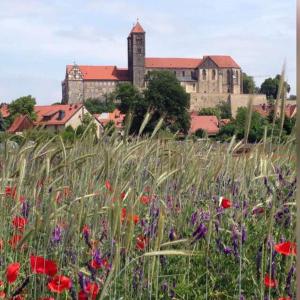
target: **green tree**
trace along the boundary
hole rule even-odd
[[[70,142],[74,142],[76,138],[76,133],[72,126],[68,125],[65,129],[61,134],[62,137],[64,141]]]
[[[261,85],[260,92],[266,94],[267,98],[270,99],[276,99],[278,93],[281,77],[279,74],[274,77],[276,78],[267,78]],[[286,94],[290,92],[290,86],[285,80],[284,83],[284,87],[282,93],[285,89]],[[281,98],[283,95],[284,94],[281,94]]]
[[[245,73],[243,73],[243,93],[247,94],[251,94],[255,93],[255,89],[256,89],[255,83],[253,77],[248,75]]]
[[[115,110],[116,109],[116,105],[110,95],[106,95],[105,101],[103,103],[103,100],[95,98],[91,98],[86,100],[84,104],[88,111],[92,114],[100,114],[104,112],[111,112]]]
[[[76,134],[77,136],[81,136],[86,130],[88,127],[88,133],[95,134],[97,129],[96,123],[94,121],[94,117],[87,113],[83,115],[82,120],[82,124],[78,126],[76,130]]]
[[[35,107],[36,102],[35,98],[30,95],[22,97],[21,97],[11,102],[8,107],[10,114],[8,118],[8,126],[10,126],[14,120],[16,116],[21,115],[27,115],[31,120],[35,120],[36,118],[36,114],[34,110],[34,105]]]
[[[153,71],[149,73],[147,89],[145,91],[145,102],[147,106],[153,113],[151,121],[148,127],[151,130],[160,118],[164,116],[164,121],[165,127],[169,128],[173,133],[178,131],[187,134],[190,126],[190,116],[188,111],[190,103],[189,94],[187,94],[173,73],[168,71]]]
[[[222,101],[222,102],[217,105],[217,107],[220,111],[220,118],[223,119],[231,119],[232,117],[231,110],[231,106],[229,102]]]
[[[207,116],[212,116],[210,115],[216,116],[219,120],[221,117],[221,112],[219,108],[217,107],[206,107],[208,108],[203,108],[199,111],[198,115]]]

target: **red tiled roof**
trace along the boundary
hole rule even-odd
[[[208,56],[204,56],[203,58],[203,62],[207,60],[206,59],[210,58],[219,68],[240,68],[240,66],[233,60],[231,56],[221,55],[210,55]]]
[[[102,80],[121,81],[127,81],[129,80],[128,69],[119,69],[115,66],[94,66],[80,65],[78,66],[83,76],[83,79],[88,80]],[[67,65],[67,74],[71,71],[74,66],[72,65]]]
[[[268,104],[260,104],[258,105],[253,105],[253,111],[254,111],[260,114],[261,116],[266,117],[269,115],[272,110],[273,106]],[[295,104],[287,104],[285,107],[285,116],[288,118],[293,118],[297,112],[297,105]],[[277,112],[277,117],[278,115],[279,117],[281,108],[279,104]]]
[[[78,110],[82,108],[83,104],[66,104],[64,105],[55,105],[39,106],[35,106],[34,109],[37,115],[37,118],[35,122],[35,125],[64,125]]]
[[[0,107],[0,111],[3,118],[7,118],[10,114],[8,107],[8,105],[4,103],[5,104],[1,104]]]
[[[230,123],[232,121],[229,119],[221,119],[219,123],[220,126],[224,126]]]
[[[190,133],[195,133],[198,129],[202,129],[203,130],[209,135],[214,135],[218,133],[219,132],[218,121],[217,117],[215,116],[197,116],[193,115],[192,114],[191,119]]]
[[[118,128],[122,128],[123,126],[123,121],[125,117],[125,114],[122,114],[119,109],[115,109],[113,112],[109,113],[95,114],[94,116],[98,121],[101,125],[105,126],[106,125],[111,121],[113,121],[117,129]]]
[[[134,27],[132,28],[131,33],[143,33],[145,32],[143,28],[142,27],[138,21],[135,26],[134,24]]]
[[[23,130],[32,128],[34,125],[32,121],[25,115],[21,115],[16,117],[11,125],[7,131],[10,133],[22,132]]]
[[[198,66],[202,61],[202,59],[188,58],[145,58],[145,67],[148,68],[175,68],[192,69],[196,69]]]

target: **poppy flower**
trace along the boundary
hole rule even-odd
[[[274,247],[276,251],[277,252],[284,255],[296,255],[297,249],[296,243],[294,243],[287,241],[289,242],[285,242],[277,244]]]
[[[21,196],[20,194],[19,201],[22,205],[25,201],[26,199],[26,197],[22,195]]]
[[[282,297],[278,298],[278,300],[292,300],[292,298],[288,297]]]
[[[136,239],[136,248],[140,250],[144,250],[146,246],[147,242],[147,238],[141,235],[139,235]]]
[[[110,270],[111,266],[107,259],[103,258],[105,259],[102,259],[102,266],[104,266],[106,270]]]
[[[22,236],[18,235],[13,235],[11,239],[10,238],[9,243],[13,250],[14,249],[15,249],[22,238]]]
[[[83,227],[82,231],[83,235],[88,236],[90,235],[90,230],[89,226],[85,224]]]
[[[10,300],[24,300],[25,298],[21,295],[15,295],[17,296],[13,296]]]
[[[123,222],[125,220],[127,212],[126,208],[122,208],[121,213],[121,222]]]
[[[121,200],[124,200],[126,195],[125,191],[124,193],[123,191],[120,196]]]
[[[57,275],[52,278],[52,280],[48,283],[48,287],[50,291],[58,293],[62,293],[63,291],[68,290],[70,289],[72,284],[71,279],[65,276],[61,275]]]
[[[139,222],[139,216],[138,215],[134,215],[133,214],[132,219],[135,225],[136,224]]]
[[[12,263],[8,265],[6,272],[6,277],[9,284],[15,282],[19,274],[20,268],[20,263]]]
[[[146,195],[142,195],[140,198],[140,202],[144,204],[145,205],[147,205],[150,201],[150,197]]]
[[[31,272],[34,274],[43,274],[48,275],[52,277],[53,276],[57,273],[57,266],[55,262],[51,260],[48,260],[40,256],[30,256],[30,260]]]
[[[273,288],[277,286],[277,280],[270,278],[268,274],[266,274],[264,279],[264,283],[266,287]]]
[[[27,223],[28,222],[26,218],[19,216],[15,216],[13,219],[12,223],[15,228],[21,231],[24,231],[25,226]]]
[[[223,197],[221,197],[221,203],[220,205],[225,209],[229,208],[233,205],[232,204],[231,200],[227,199]]]
[[[105,186],[108,191],[112,192],[112,188],[111,184],[109,180],[106,180],[105,182]]]
[[[8,197],[14,198],[16,195],[16,186],[13,187],[7,186],[5,188],[5,196]]]
[[[0,299],[5,299],[6,295],[4,291],[0,291]]]
[[[90,283],[87,283],[85,290],[86,294],[92,298],[90,299],[96,299],[96,298],[98,294],[100,289],[97,283],[93,283],[89,282]]]
[[[87,294],[82,290],[80,290],[78,294],[78,300],[89,300]]]

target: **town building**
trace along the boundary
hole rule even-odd
[[[198,110],[203,107],[214,106],[220,102],[229,100],[230,95],[238,95],[242,94],[242,72],[241,68],[238,64],[231,56],[225,55],[207,55],[200,58],[162,58],[146,57],[146,33],[138,21],[131,31],[127,39],[128,64],[127,68],[120,68],[116,66],[105,66],[67,65],[66,69],[65,78],[62,84],[62,102],[71,104],[78,103],[82,103],[88,99],[95,99],[104,100],[109,93],[115,90],[116,86],[120,83],[129,82],[141,89],[147,87],[147,75],[154,70],[167,70],[174,73],[179,81],[186,91],[191,94],[191,110]]]

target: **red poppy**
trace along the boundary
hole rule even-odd
[[[112,187],[110,181],[108,180],[105,181],[105,186],[107,190],[111,192],[112,191]]]
[[[265,211],[263,207],[255,207],[254,209],[253,207],[252,214],[257,215],[264,213],[264,211]]]
[[[120,196],[121,200],[124,200],[126,195],[125,191],[124,193],[123,191]]]
[[[5,188],[5,196],[8,197],[14,198],[16,195],[16,186],[13,187],[7,186]]]
[[[274,245],[276,246],[274,247],[277,252],[284,255],[296,255],[297,249],[296,243],[294,243],[287,241],[289,242],[285,242]]]
[[[6,272],[6,277],[9,284],[15,282],[19,274],[20,268],[20,263],[12,263],[8,265]]]
[[[225,209],[229,208],[233,205],[232,204],[231,200],[227,199],[223,197],[221,197],[221,206]]]
[[[278,298],[278,300],[292,300],[292,298],[288,297],[282,297]]]
[[[144,204],[145,205],[147,205],[150,201],[150,197],[146,195],[142,195],[140,198],[140,202]]]
[[[89,282],[86,286],[85,291],[88,296],[91,296],[92,299],[96,299],[96,298],[98,294],[100,289],[97,283],[93,283]]]
[[[80,290],[78,294],[78,300],[89,300],[87,294],[82,290]]]
[[[123,222],[125,220],[127,212],[126,208],[122,208],[121,213],[121,222]]]
[[[266,287],[272,288],[277,286],[277,280],[270,278],[268,274],[266,274],[264,279],[264,283]]]
[[[69,290],[70,289],[72,284],[71,279],[65,276],[61,275],[55,275],[52,280],[48,283],[48,287],[50,291],[58,293],[61,293],[65,290]]]
[[[132,219],[135,225],[136,224],[139,222],[139,216],[138,215],[134,215],[133,214]]]
[[[6,295],[4,291],[0,291],[0,299],[5,299]]]
[[[10,246],[14,249],[15,249],[22,238],[22,236],[18,235],[13,235],[9,242]]]
[[[90,230],[89,226],[85,224],[83,227],[82,232],[83,234],[88,235],[90,234]]]
[[[17,295],[15,296],[10,299],[11,300],[24,300],[25,298],[21,295]]]
[[[21,231],[24,231],[25,226],[27,223],[28,222],[26,218],[19,216],[15,216],[13,219],[12,223],[15,228]]]
[[[136,248],[140,250],[144,250],[146,246],[147,242],[147,238],[141,235],[139,235],[136,239]]]
[[[111,266],[107,259],[102,259],[102,266],[106,267],[105,268],[105,269],[110,270]]]
[[[25,202],[26,199],[25,196],[21,195],[20,194],[19,201],[21,204]]]
[[[43,274],[48,275],[52,277],[53,276],[57,273],[57,266],[55,262],[51,260],[48,260],[40,256],[30,256],[30,260],[31,272],[35,274]]]

